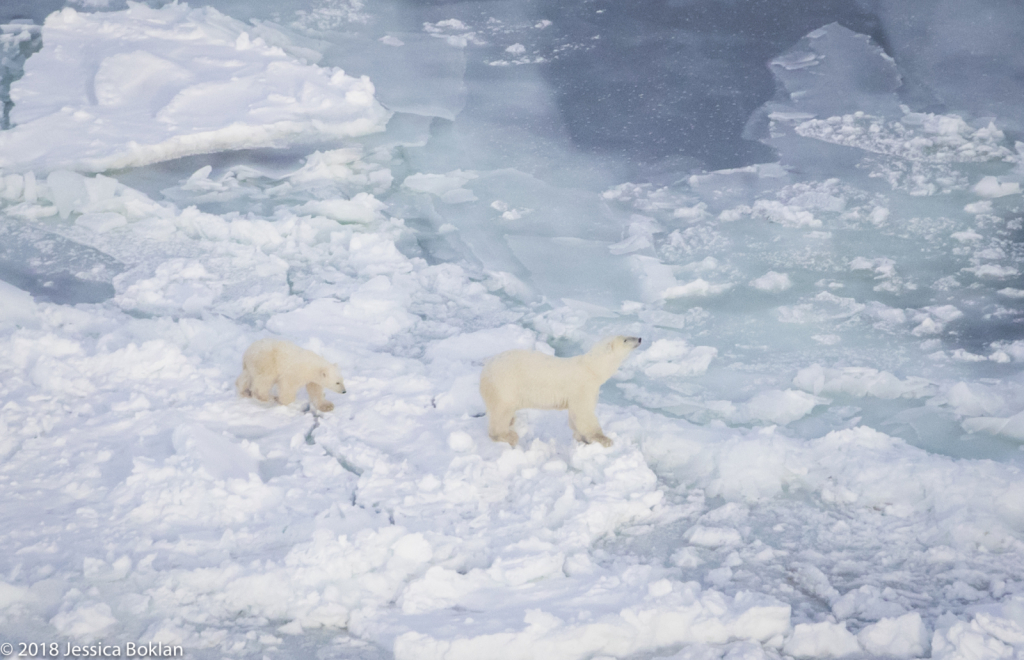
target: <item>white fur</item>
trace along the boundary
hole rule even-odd
[[[577,442],[596,442],[609,447],[613,442],[604,435],[595,413],[600,388],[618,369],[623,360],[639,345],[641,340],[635,337],[614,336],[602,340],[586,354],[569,358],[559,358],[532,351],[512,350],[497,355],[486,364],[481,374],[480,391],[487,409],[490,436],[493,440],[506,442],[515,447],[519,437],[511,427],[517,410],[528,408],[568,410],[570,426]]]
[[[335,406],[324,398],[323,389],[327,388],[340,393],[346,392],[339,368],[312,351],[301,348],[290,342],[282,340],[263,339],[255,342],[246,350],[243,359],[243,370],[236,381],[236,389],[243,398],[251,396],[261,401],[270,401],[272,387],[277,386],[277,400],[286,406],[295,400],[298,389],[305,385],[312,405],[324,412],[332,410]]]

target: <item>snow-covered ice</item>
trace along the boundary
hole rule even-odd
[[[99,172],[223,150],[286,145],[298,139],[346,138],[382,130],[389,114],[374,98],[374,87],[367,77],[353,78],[339,69],[316,67],[257,36],[251,36],[248,26],[211,8],[191,9],[185,4],[173,4],[156,11],[141,3],[132,3],[127,10],[115,13],[81,13],[69,6],[45,19],[45,48],[25,62],[22,83],[11,88],[14,127],[0,137],[0,166],[6,170],[52,170],[62,167]]]
[[[574,73],[601,90],[619,89],[630,29],[615,3],[429,3],[334,1],[149,3],[69,0],[38,22],[7,20],[0,33],[0,454],[0,641],[91,645],[164,644],[197,658],[531,659],[1024,658],[1024,209],[1019,76],[1020,6],[989,6],[990,41],[963,25],[967,10],[918,2],[866,9],[886,43],[825,19],[763,60],[777,87],[745,124],[748,159],[722,170],[699,166],[717,138],[663,160],[664,145],[596,149],[581,136],[614,96],[584,109],[563,84]],[[597,411],[612,447],[574,444],[562,411],[522,411],[517,449],[489,441],[477,384],[486,358],[514,347],[572,356],[612,333],[641,336],[643,344],[604,387]],[[233,386],[245,347],[263,337],[284,337],[339,364],[348,390],[326,414],[239,398]],[[985,80],[943,78],[943,58],[1002,81]],[[937,43],[944,34],[975,40],[979,54]]]

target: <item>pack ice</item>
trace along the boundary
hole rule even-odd
[[[913,110],[900,100],[901,66],[868,38],[833,23],[814,31],[769,63],[780,92],[750,119],[747,134],[777,149],[779,162],[673,176],[671,184],[617,180],[555,131],[558,110],[539,66],[601,40],[545,41],[560,28],[530,7],[324,3],[302,9],[254,3],[247,23],[207,6],[137,4],[88,13],[82,1],[50,15],[42,26],[3,25],[11,127],[0,134],[0,639],[86,645],[164,644],[197,658],[528,659],[1024,658],[1024,487],[1020,443],[1024,405],[1020,147],[1003,134],[1001,120]],[[643,344],[604,387],[597,412],[612,447],[575,444],[560,412],[523,411],[517,420],[518,448],[490,442],[477,387],[483,361],[508,348],[576,355],[611,333],[643,337]],[[246,346],[267,336],[287,339],[341,366],[348,392],[327,415],[239,398],[232,387]]]
[[[244,148],[282,146],[299,139],[345,138],[382,130],[389,113],[375,101],[373,84],[366,77],[354,78],[342,70],[312,66],[259,36],[250,36],[251,28],[208,7],[193,9],[182,3],[156,10],[134,2],[124,12],[87,14],[68,7],[49,16],[43,26],[46,47],[24,64],[23,84],[12,87],[12,128],[0,137],[0,166],[6,170],[53,170],[61,167],[93,172],[137,166],[189,155]]]

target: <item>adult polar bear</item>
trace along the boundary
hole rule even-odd
[[[512,427],[515,411],[528,408],[568,410],[570,426],[577,441],[588,443],[597,442],[607,447],[613,443],[603,433],[595,413],[600,387],[616,372],[623,361],[642,341],[636,337],[614,336],[603,339],[584,355],[567,358],[558,358],[534,351],[514,350],[503,352],[487,362],[481,374],[480,392],[487,409],[490,437],[515,447],[519,437]]]
[[[236,381],[236,389],[242,397],[252,396],[263,402],[269,401],[272,389],[276,384],[278,393],[277,398],[280,404],[289,405],[295,400],[298,389],[305,385],[312,405],[322,412],[332,411],[335,406],[324,398],[323,389],[327,388],[342,394],[346,392],[338,367],[315,353],[284,340],[261,339],[255,342],[245,351],[243,358],[243,370]]]

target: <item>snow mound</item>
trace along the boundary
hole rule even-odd
[[[367,77],[355,78],[341,71],[312,66],[249,34],[250,27],[209,7],[194,9],[179,3],[154,10],[140,3],[130,3],[127,11],[87,14],[66,8],[49,16],[42,29],[44,48],[26,62],[24,76],[11,86],[13,128],[0,134],[0,168],[10,170],[64,168],[95,172],[136,166],[192,155],[234,149],[283,146],[297,140],[352,137],[382,131],[390,115],[374,98],[374,86]]]

